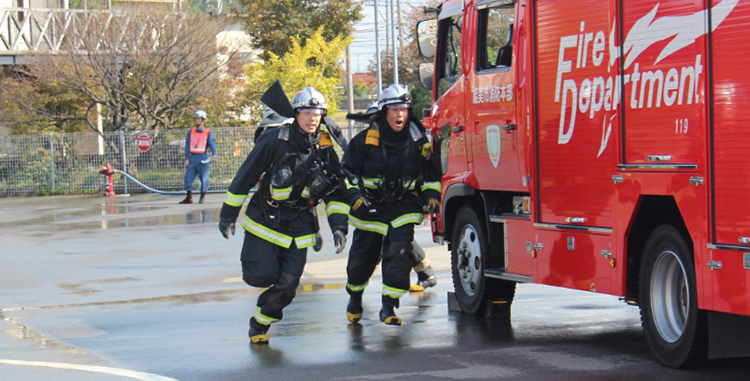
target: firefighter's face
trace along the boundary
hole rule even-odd
[[[396,132],[401,132],[405,127],[408,119],[408,115],[409,109],[405,107],[388,107],[386,110],[386,119],[390,127]]]
[[[296,119],[302,130],[307,134],[311,134],[315,132],[319,125],[322,117],[322,110],[318,109],[314,109],[300,109],[296,115]]]

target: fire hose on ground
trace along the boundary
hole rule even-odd
[[[115,195],[113,188],[113,183],[112,176],[114,173],[118,173],[126,177],[148,191],[159,194],[172,195],[185,195],[185,190],[175,191],[166,191],[153,188],[143,183],[128,173],[112,168],[110,164],[105,165],[99,165],[102,169],[98,172],[106,176],[106,181],[104,185],[105,189],[105,195]],[[226,190],[208,190],[207,193],[226,193]]]

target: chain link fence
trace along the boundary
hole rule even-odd
[[[19,196],[70,193],[97,193],[104,191],[105,177],[99,173],[100,165],[110,164],[113,168],[127,173],[145,185],[160,191],[171,192],[184,190],[184,144],[188,129],[161,131],[157,136],[151,131],[125,131],[104,133],[103,135],[79,133],[63,133],[44,135],[24,135],[0,137],[0,196]],[[211,163],[210,190],[226,190],[252,147],[255,127],[220,127],[211,129],[218,149],[217,159]],[[119,174],[114,174],[114,193],[144,193],[148,190]],[[148,136],[151,145],[146,149],[145,138],[138,139],[144,134]],[[362,129],[364,125],[356,124],[354,133]],[[193,187],[198,190],[199,184],[197,179]]]

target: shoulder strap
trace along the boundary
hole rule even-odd
[[[267,164],[265,171],[267,174],[270,170],[280,157],[281,152],[283,143],[289,140],[289,136],[290,124],[284,124],[279,127],[279,133],[275,142],[271,157],[271,160]]]

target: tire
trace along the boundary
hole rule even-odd
[[[655,229],[648,239],[644,250],[640,276],[640,304],[642,325],[651,350],[659,362],[668,367],[679,368],[698,365],[706,359],[707,339],[706,312],[698,309],[697,300],[694,264],[692,253],[680,232],[670,225],[661,225]]]
[[[466,205],[459,209],[454,225],[451,255],[451,266],[456,298],[463,312],[478,315],[485,311],[487,299],[486,280],[484,276],[484,270],[488,261],[488,244],[485,225],[471,206]]]

